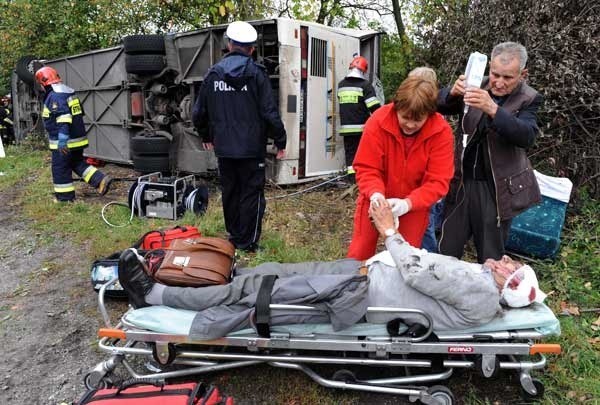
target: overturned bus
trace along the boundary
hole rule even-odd
[[[216,159],[213,152],[204,150],[191,121],[191,110],[200,85],[207,70],[224,56],[226,24],[189,32],[161,35],[136,35],[123,37],[122,45],[52,60],[39,60],[33,57],[25,57],[18,61],[12,84],[15,130],[17,142],[33,131],[41,131],[39,116],[39,102],[36,97],[33,71],[45,64],[54,67],[67,85],[75,89],[82,103],[90,145],[86,150],[86,156],[106,161],[131,165],[140,172],[158,171],[202,174],[216,169]],[[369,77],[383,102],[383,95],[378,77],[380,61],[380,32],[335,28],[309,22],[278,18],[250,22],[258,32],[255,56],[267,69],[282,119],[288,135],[285,160],[275,160],[273,145],[267,145],[267,179],[278,184],[292,184],[341,171],[345,164],[343,145],[338,129],[337,83],[345,76],[354,54],[360,54],[369,61]]]

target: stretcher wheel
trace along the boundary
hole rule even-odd
[[[335,372],[332,377],[333,380],[338,381],[349,383],[352,383],[357,381],[356,375],[352,372],[350,370],[344,369],[340,369]]]
[[[436,399],[440,403],[444,405],[454,405],[455,401],[454,395],[450,389],[444,386],[437,385],[430,387],[427,391],[431,396],[431,397]]]
[[[477,373],[481,376],[485,378],[492,378],[496,377],[499,373],[500,369],[500,361],[498,356],[492,355],[477,355],[475,362],[475,366]]]
[[[160,352],[158,346],[154,343],[152,351],[153,357],[156,362],[161,365],[167,365],[171,364],[174,360],[176,356],[176,352],[175,345],[171,343],[166,345],[166,351],[164,345],[161,345]]]
[[[112,386],[112,380],[111,380],[105,376],[98,380],[96,376],[93,375],[93,372],[86,374],[84,378],[84,384],[87,390],[100,389],[104,389],[108,388]]]
[[[528,392],[522,387],[521,388],[521,396],[524,400],[529,401],[531,401],[539,399],[543,397],[545,390],[545,388],[543,382],[538,379],[533,378],[532,382],[537,392],[536,394],[532,394]]]

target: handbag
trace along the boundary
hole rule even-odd
[[[227,240],[211,237],[201,237],[199,238],[179,239],[173,240],[169,248],[152,251],[146,256],[147,261],[153,257],[164,255],[159,266],[148,266],[150,274],[155,280],[166,285],[195,287],[225,284],[231,280],[232,271],[235,265],[235,246]]]

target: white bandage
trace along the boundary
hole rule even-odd
[[[516,308],[527,306],[533,302],[542,303],[547,295],[540,290],[537,278],[532,268],[528,265],[524,265],[518,269],[509,277],[505,281],[501,294],[501,300],[508,306]]]

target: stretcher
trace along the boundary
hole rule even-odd
[[[560,345],[541,342],[560,333],[560,325],[552,311],[546,305],[537,303],[525,308],[503,310],[495,319],[485,325],[461,331],[433,331],[431,317],[423,311],[413,309],[370,307],[368,311],[374,313],[392,313],[400,319],[406,315],[422,317],[423,323],[404,325],[401,321],[382,324],[359,323],[342,331],[335,331],[327,324],[271,326],[267,335],[260,336],[253,328],[237,331],[219,339],[199,341],[190,338],[189,331],[196,312],[159,306],[128,310],[114,326],[104,303],[104,291],[118,280],[114,279],[102,287],[98,295],[99,307],[106,327],[99,329],[99,347],[111,357],[95,366],[85,377],[86,388],[110,386],[112,373],[121,365],[133,379],[161,381],[264,363],[277,367],[302,371],[320,385],[327,387],[407,396],[410,401],[428,404],[454,404],[454,396],[446,386],[430,384],[451,378],[455,369],[474,369],[484,377],[493,378],[502,370],[512,370],[518,374],[523,398],[536,399],[543,395],[544,387],[541,381],[532,377],[531,372],[546,367],[546,354],[560,354]],[[360,378],[348,368],[380,368],[393,375],[382,378]],[[140,356],[153,360],[160,367],[142,372],[135,371],[132,359]],[[273,318],[280,311],[306,311],[317,310],[309,306],[270,304],[270,311]],[[324,364],[339,367],[330,377],[321,375],[313,369]]]

